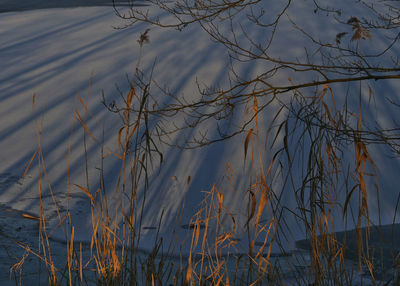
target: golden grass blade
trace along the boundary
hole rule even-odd
[[[36,220],[40,220],[40,217],[33,216],[28,214],[22,214],[23,217],[27,219]]]
[[[197,247],[200,233],[200,223],[198,219],[195,223],[195,237],[194,248],[196,248]]]
[[[82,241],[80,244],[80,250],[79,265],[79,274],[80,284],[83,285],[83,268],[82,253]]]
[[[262,191],[262,192],[260,196],[260,200],[257,212],[255,225],[258,225],[261,217],[261,215],[268,201],[266,190],[267,186],[265,186]]]
[[[74,249],[74,226],[72,226],[71,236],[70,239],[70,244],[69,242],[70,248],[70,252],[71,253],[69,253],[71,260],[73,255]]]
[[[91,116],[93,117],[93,116],[84,102],[80,95],[78,95],[78,98],[80,102],[84,108],[87,113]]]
[[[109,153],[104,154],[102,158],[103,159],[104,159],[112,155],[121,160],[123,159],[121,155],[116,153],[108,148],[106,148],[108,152]]]
[[[193,275],[192,268],[191,255],[190,253],[189,259],[189,263],[186,273],[185,281],[185,285],[190,285],[188,284],[192,281]]]
[[[130,138],[131,138],[138,127],[138,126],[139,125],[137,121],[136,123],[132,129],[129,135],[128,140],[130,140]]]
[[[218,280],[216,284],[215,285],[217,286],[221,284],[222,282],[223,276],[221,275]]]
[[[90,250],[92,254],[94,244],[97,243],[97,235],[99,224],[99,220],[95,223],[97,224],[91,223],[94,225],[93,234],[91,239]]]
[[[225,284],[226,286],[230,286],[230,284],[229,275],[226,275],[226,280]]]
[[[223,203],[223,194],[217,191],[218,203],[218,212],[221,212]]]
[[[131,107],[131,103],[133,98],[135,95],[135,88],[132,86],[128,94],[127,100],[126,103],[127,109],[129,109]],[[127,110],[128,111],[129,113],[129,110]]]
[[[89,198],[93,204],[95,203],[95,199],[94,198],[88,190],[76,184],[74,184],[74,185],[84,192]]]
[[[37,152],[36,150],[30,161],[29,162],[29,163],[24,172],[23,178],[25,178],[26,175],[29,170],[31,165],[37,154]]]
[[[273,225],[273,221],[272,220],[269,224],[269,226],[266,234],[265,237],[262,247],[261,246],[258,252],[255,257],[256,258],[261,257],[264,252],[265,247],[268,245],[267,241],[269,237],[270,232]]]
[[[72,263],[74,251],[74,226],[72,226],[71,235],[70,239],[69,240],[69,244],[67,241],[67,249],[69,246],[68,261],[68,269],[69,281],[72,281]]]
[[[81,125],[89,135],[92,139],[93,141],[97,142],[97,140],[88,128],[82,119],[78,111],[76,109],[75,111],[76,116],[77,114],[77,119]]]
[[[334,126],[336,123],[331,115],[331,114],[327,105],[323,100],[322,103],[327,114],[328,118],[332,123]]]
[[[256,96],[254,96],[253,103],[253,113],[255,117],[255,122],[257,125],[258,121],[257,121],[258,119],[258,115],[257,117],[258,111],[258,101]]]

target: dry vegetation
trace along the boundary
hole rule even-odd
[[[154,151],[151,130],[142,130],[139,126],[147,126],[149,98],[145,90],[133,85],[124,99],[125,106],[115,109],[121,116],[123,123],[118,133],[118,145],[114,154],[121,161],[121,171],[115,191],[121,201],[122,210],[110,209],[103,189],[90,190],[88,181],[86,186],[74,185],[86,194],[91,206],[92,238],[89,245],[74,242],[74,226],[68,211],[68,200],[66,215],[59,214],[59,227],[64,230],[66,242],[65,265],[56,265],[52,257],[52,245],[47,228],[45,205],[40,201],[39,249],[35,249],[25,246],[26,254],[15,268],[23,266],[26,255],[39,256],[45,267],[49,284],[84,285],[88,284],[111,285],[307,285],[353,285],[358,278],[360,272],[377,283],[395,283],[398,258],[396,252],[389,261],[386,254],[387,250],[379,251],[379,244],[374,246],[375,253],[370,250],[369,216],[367,200],[368,192],[365,177],[375,175],[366,171],[374,168],[374,163],[361,136],[362,130],[357,129],[345,139],[354,143],[352,151],[354,158],[348,163],[355,168],[350,171],[351,177],[343,204],[343,216],[347,216],[351,196],[358,196],[359,201],[358,208],[354,210],[357,223],[356,233],[345,240],[345,234],[335,233],[333,212],[337,199],[336,189],[341,176],[349,176],[342,165],[340,145],[334,135],[340,128],[341,111],[329,109],[325,97],[334,95],[327,84],[315,97],[307,98],[296,92],[290,108],[297,108],[278,124],[272,123],[265,143],[260,139],[266,136],[259,131],[258,112],[259,105],[256,95],[248,98],[246,113],[250,113],[252,125],[244,140],[244,156],[251,159],[251,183],[248,189],[248,216],[246,224],[249,240],[248,253],[237,253],[235,236],[236,220],[224,201],[223,191],[215,185],[205,195],[200,208],[188,226],[192,231],[190,255],[177,262],[172,258],[175,253],[173,240],[168,250],[162,249],[162,237],[158,237],[152,253],[142,253],[137,247],[140,240],[141,211],[137,201],[140,181],[147,180],[146,162]],[[303,183],[297,192],[298,219],[307,231],[308,239],[296,243],[307,252],[295,251],[296,242],[285,225],[284,213],[290,211],[280,204],[281,199],[274,191],[273,185],[279,165],[286,161],[289,165],[299,153],[304,157]],[[38,148],[29,165],[36,159],[40,173],[38,187],[41,196],[44,185],[51,190],[51,185],[48,181],[40,143],[41,126],[37,123]],[[83,143],[86,151],[86,140],[102,141],[93,136],[85,123],[85,117],[91,116],[84,100],[77,96],[82,112],[75,110],[75,118],[80,124],[85,134]],[[282,145],[269,162],[264,162],[262,151],[266,143],[272,148],[283,133]],[[271,250],[273,245],[280,246],[289,243],[291,249],[283,248],[278,258]],[[290,149],[291,135],[295,137],[300,146],[310,146],[306,149]],[[143,109],[133,113],[131,108],[133,101],[139,102]],[[291,122],[310,114],[308,121],[298,122],[291,128]],[[284,184],[289,184],[293,171],[289,167]],[[362,128],[361,116],[353,114],[357,121],[357,128]],[[90,248],[90,257],[83,251],[81,247]],[[270,214],[270,220],[261,219],[265,213]],[[299,133],[292,131],[300,126],[303,131]],[[354,260],[352,265],[346,258]]]
[[[266,84],[261,88],[242,89],[243,83],[238,83],[230,89],[205,95],[195,104],[184,102],[180,105],[156,106],[150,93],[151,78],[145,82],[138,67],[128,93],[123,95],[123,106],[105,104],[110,111],[121,116],[122,124],[118,133],[118,145],[113,155],[119,157],[121,169],[115,191],[122,207],[119,211],[110,208],[104,189],[91,190],[88,181],[86,186],[75,186],[86,194],[91,206],[92,236],[90,243],[90,257],[83,256],[82,245],[74,242],[74,226],[69,215],[68,202],[65,216],[59,215],[59,227],[64,229],[66,242],[66,260],[64,265],[55,265],[52,256],[52,244],[47,233],[45,207],[41,204],[39,238],[39,249],[25,249],[29,254],[40,257],[46,270],[49,284],[85,285],[89,284],[114,285],[354,285],[360,279],[382,285],[399,284],[398,248],[394,248],[389,260],[385,244],[371,244],[370,235],[376,241],[390,230],[375,227],[370,219],[368,196],[377,191],[375,164],[368,147],[373,143],[386,144],[396,153],[398,144],[388,131],[374,132],[366,128],[361,97],[362,81],[370,79],[378,79],[382,76],[363,75],[364,68],[358,68],[359,73],[342,81],[359,82],[360,104],[357,112],[337,103],[331,84],[338,82],[333,78],[307,84],[292,84],[286,87],[276,87]],[[248,235],[247,253],[237,253],[235,235],[237,221],[224,200],[223,189],[228,185],[214,186],[206,192],[199,211],[188,226],[192,232],[190,255],[177,262],[170,257],[175,253],[175,241],[169,242],[170,248],[162,249],[162,237],[158,237],[152,252],[143,253],[139,250],[142,210],[138,203],[137,196],[147,179],[149,162],[158,156],[163,161],[154,139],[158,127],[151,124],[153,117],[162,118],[181,111],[188,113],[208,105],[215,109],[211,112],[202,112],[184,128],[190,128],[213,117],[229,117],[229,104],[244,104],[243,113],[248,118],[235,134],[220,134],[222,140],[244,132],[243,149],[245,158],[250,161],[246,228]],[[31,161],[37,160],[40,173],[38,185],[40,193],[44,185],[51,190],[41,149],[40,123],[37,125],[38,148]],[[84,131],[84,150],[88,140],[102,141],[94,137],[84,121],[91,115],[83,99],[78,97],[81,111],[75,110],[75,117]],[[358,41],[358,51],[361,55],[361,43],[371,37],[369,27],[355,18],[348,21],[353,31],[351,41]],[[307,240],[296,243],[307,251],[295,251],[296,242],[284,220],[287,215],[293,215],[306,233]],[[259,130],[259,115],[274,100],[281,103],[268,130]],[[293,210],[281,204],[283,191],[276,189],[278,180],[285,190],[290,189],[296,202]],[[335,232],[335,220],[353,221],[356,227],[352,234]],[[202,12],[198,6],[198,14],[190,10],[195,21],[213,20],[207,9]],[[276,96],[281,93],[290,94],[290,101],[280,101]],[[275,151],[267,162],[263,154],[265,149]],[[138,39],[141,46],[148,40],[147,31]],[[224,39],[224,44],[233,49],[238,49],[237,44]],[[218,140],[212,139],[206,142],[193,140],[200,147]],[[271,251],[274,245],[282,249],[279,257]],[[338,34],[338,45],[345,34]],[[236,176],[227,169],[227,177]],[[254,87],[254,82],[247,81],[248,87]],[[315,90],[310,92],[309,86],[316,86]],[[176,25],[182,28],[186,21]],[[264,80],[257,77],[258,85]],[[273,99],[265,102],[266,95]],[[175,220],[181,220],[179,212]],[[392,74],[381,77],[393,78]]]

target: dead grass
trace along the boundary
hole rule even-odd
[[[365,142],[361,106],[358,114],[346,109],[339,110],[336,106],[334,93],[328,85],[311,97],[307,97],[297,90],[293,91],[291,104],[283,104],[287,114],[276,116],[265,134],[259,128],[259,100],[256,95],[248,97],[246,114],[253,119],[244,141],[244,159],[250,161],[246,208],[247,216],[243,227],[224,199],[224,189],[229,188],[229,183],[214,186],[204,194],[200,209],[190,221],[191,239],[189,256],[178,263],[169,257],[178,241],[171,241],[169,252],[161,251],[163,240],[158,235],[153,250],[145,255],[138,251],[141,236],[143,209],[145,205],[149,168],[157,156],[162,163],[163,156],[158,150],[151,127],[150,97],[147,83],[140,88],[136,85],[138,74],[138,67],[130,89],[123,97],[123,106],[108,109],[120,115],[122,124],[119,130],[116,151],[101,150],[102,159],[109,155],[117,157],[120,162],[120,172],[114,191],[119,201],[114,209],[109,205],[103,183],[97,190],[91,189],[88,174],[87,141],[91,140],[101,144],[103,140],[95,137],[85,122],[92,115],[83,97],[77,96],[74,118],[82,127],[87,185],[73,185],[86,195],[91,207],[91,224],[90,257],[83,256],[82,243],[75,242],[75,227],[71,219],[68,198],[65,215],[61,215],[48,178],[41,143],[42,122],[36,122],[37,149],[28,166],[35,160],[39,171],[38,188],[40,203],[38,249],[33,250],[26,245],[26,252],[40,258],[50,285],[85,285],[89,284],[112,285],[353,285],[360,273],[376,284],[393,283],[398,271],[398,253],[393,253],[395,263],[383,269],[375,259],[384,252],[371,251],[369,197],[375,187],[370,181],[377,180],[374,161]],[[48,231],[45,207],[42,199],[44,187],[49,190],[58,213],[59,227],[64,231],[66,243],[66,260],[64,265],[55,265]],[[296,241],[287,227],[287,216],[292,216],[305,231],[307,252],[295,252]],[[355,222],[355,238],[350,242],[334,231],[337,219]],[[236,235],[238,227],[246,229],[247,238],[246,252],[240,252]],[[296,209],[287,209],[281,198],[289,194],[296,200]],[[144,191],[143,205],[138,205],[138,191]],[[12,269],[19,270],[26,261],[25,256]],[[227,168],[227,182],[236,176]],[[266,158],[264,150],[278,150]],[[68,176],[67,199],[71,187]],[[281,249],[278,259],[274,247]],[[378,277],[385,282],[378,281],[376,273],[386,273]],[[135,112],[132,108],[133,104],[140,107]],[[355,262],[349,267],[348,257]],[[71,154],[71,139],[68,157],[70,161]],[[99,181],[104,182],[102,169]],[[338,208],[343,211],[337,216]],[[95,281],[88,279],[94,275]]]

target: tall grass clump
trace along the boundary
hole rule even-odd
[[[292,285],[355,285],[359,283],[387,284],[398,283],[398,252],[389,262],[384,245],[371,247],[371,233],[381,233],[371,218],[369,202],[374,193],[379,201],[378,179],[375,162],[370,150],[373,139],[383,134],[372,134],[367,128],[364,119],[364,106],[360,103],[356,110],[351,110],[345,101],[340,107],[331,85],[327,83],[313,90],[293,87],[287,92],[289,100],[272,99],[279,103],[267,130],[260,127],[262,111],[272,105],[272,100],[267,104],[257,91],[245,94],[243,114],[247,119],[243,132],[243,174],[237,174],[228,167],[222,183],[213,185],[205,194],[188,226],[191,236],[187,255],[182,254],[176,260],[179,227],[184,206],[177,212],[173,240],[165,242],[160,233],[162,216],[159,221],[153,250],[145,253],[140,250],[143,214],[147,205],[146,198],[149,187],[149,175],[154,165],[163,163],[163,155],[159,147],[159,121],[170,120],[171,114],[187,113],[198,105],[169,105],[161,106],[154,103],[150,88],[153,74],[146,78],[137,65],[127,93],[121,93],[121,102],[117,104],[104,102],[107,109],[121,118],[121,125],[118,129],[115,151],[105,150],[104,138],[96,138],[85,122],[92,115],[84,98],[77,96],[74,118],[82,130],[86,181],[84,185],[72,184],[68,174],[65,214],[61,214],[48,178],[41,143],[41,123],[37,123],[37,149],[28,167],[36,160],[39,172],[38,187],[40,202],[38,249],[26,248],[27,252],[40,258],[49,285]],[[108,155],[118,158],[119,171],[113,191],[106,188],[103,165],[101,163],[98,188],[93,189],[90,183],[87,145],[90,139],[101,146],[101,161]],[[71,186],[79,189],[87,198],[90,205],[91,237],[89,243],[75,242],[75,226],[70,214],[69,198]],[[44,184],[51,194],[58,213],[58,228],[62,229],[66,240],[65,261],[55,264],[45,208],[42,201]],[[243,207],[245,218],[239,217],[226,200],[226,196],[233,187],[230,182],[245,175],[247,184],[240,194],[244,194]],[[294,221],[306,239],[299,241],[290,227]],[[341,225],[354,227],[353,236],[349,232],[339,233],[336,228]],[[193,123],[188,121],[186,128],[191,128],[214,113],[210,112]],[[147,29],[139,39],[141,50],[148,37]],[[282,199],[288,196],[293,198],[289,207]],[[114,192],[114,201],[110,204],[108,192]],[[241,240],[237,239],[238,233],[246,233]],[[214,100],[212,108],[221,108]],[[185,184],[188,189],[191,180],[190,176]],[[208,104],[204,99],[199,105]],[[70,161],[71,142],[68,157]],[[358,92],[362,93],[361,83]]]

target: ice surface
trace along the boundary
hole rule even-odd
[[[20,1],[4,0],[0,0],[0,13],[4,12],[25,11],[37,9],[62,8],[86,7],[105,6],[113,6],[113,1],[107,0],[59,0],[55,1],[43,0],[28,0]],[[133,2],[130,0],[121,0],[119,1],[114,1],[115,5],[120,6],[126,6]],[[145,5],[139,2],[141,1],[135,1],[135,5]]]
[[[115,17],[112,7],[92,7],[69,9],[51,9],[4,13],[0,13],[0,191],[0,202],[12,209],[39,215],[38,175],[35,162],[25,179],[20,180],[37,147],[37,131],[42,121],[41,141],[49,179],[61,212],[65,214],[68,155],[68,149],[72,125],[74,129],[70,167],[70,206],[77,241],[88,241],[91,234],[89,201],[83,192],[71,184],[86,185],[83,150],[83,131],[73,119],[74,106],[84,111],[75,98],[78,94],[85,99],[88,93],[88,108],[94,116],[87,116],[87,127],[100,139],[104,128],[106,147],[116,150],[116,127],[121,126],[120,118],[107,111],[101,102],[101,94],[110,99],[115,98],[117,93],[115,85],[126,91],[128,87],[126,76],[132,78],[139,55],[138,37],[149,27],[142,23],[120,30],[113,28],[126,24]],[[160,235],[169,237],[178,211],[187,193],[186,204],[180,227],[180,239],[188,239],[190,234],[189,220],[198,209],[205,190],[210,190],[214,182],[220,184],[228,164],[238,174],[245,169],[243,149],[244,135],[225,142],[199,149],[185,150],[163,146],[164,162],[160,169],[156,164],[150,175],[146,209],[143,220],[142,248],[149,249],[154,245],[154,233],[163,212],[163,224]],[[196,78],[210,85],[226,85],[229,64],[225,48],[210,41],[208,36],[197,26],[190,26],[181,31],[152,28],[149,33],[150,41],[143,49],[142,68],[148,72],[155,62],[154,78],[158,83],[167,84],[172,92],[194,98],[197,92]],[[399,161],[385,156],[387,150],[376,147],[372,153],[378,167],[379,183],[383,191],[380,197],[382,223],[390,223],[394,214],[394,202],[399,194],[397,185]],[[243,226],[246,220],[246,189],[248,182],[245,176],[234,179],[234,190],[225,190],[224,199],[238,219],[238,224]],[[391,125],[396,114],[380,97],[394,96],[400,85],[396,80],[372,83],[375,94],[379,95],[376,105],[380,123]],[[88,138],[89,180],[93,192],[97,187],[100,162],[100,144]],[[106,184],[110,197],[121,163],[110,155],[104,162]],[[287,34],[278,43],[275,52],[280,53],[279,45],[287,47],[286,52],[296,57],[302,53],[303,48],[297,40]],[[305,20],[311,12],[300,2],[290,11],[297,22],[303,21],[313,30],[316,23]],[[57,214],[49,189],[44,187],[46,208],[52,228],[57,224]],[[239,67],[239,71],[246,77],[263,70],[262,64],[249,63]],[[26,6],[9,1],[0,1],[0,11],[27,10]],[[303,238],[303,233],[294,220],[288,220],[289,227],[297,239]],[[246,252],[246,240],[242,235],[244,230],[238,230],[239,251]],[[29,8],[48,7],[53,1],[32,1]],[[376,200],[372,199],[371,214],[374,220],[378,221]],[[335,27],[324,26],[325,37],[334,36],[336,32]],[[292,197],[284,195],[284,204],[295,205]],[[278,76],[277,82],[287,83],[288,75],[283,74]],[[273,112],[264,115],[263,120],[267,127]],[[282,24],[281,29],[289,31],[291,27],[287,21]],[[63,232],[54,232],[55,239],[63,239]],[[192,179],[188,189],[186,184],[189,175]],[[302,74],[292,79],[302,81]],[[204,126],[214,133],[213,126]],[[35,108],[31,105],[35,94]],[[161,19],[166,19],[167,15],[161,14]],[[173,139],[184,135],[177,133]],[[267,149],[263,155],[270,156]],[[101,1],[92,1],[95,6]],[[161,97],[158,101],[169,100]],[[92,5],[89,0],[84,5]]]

